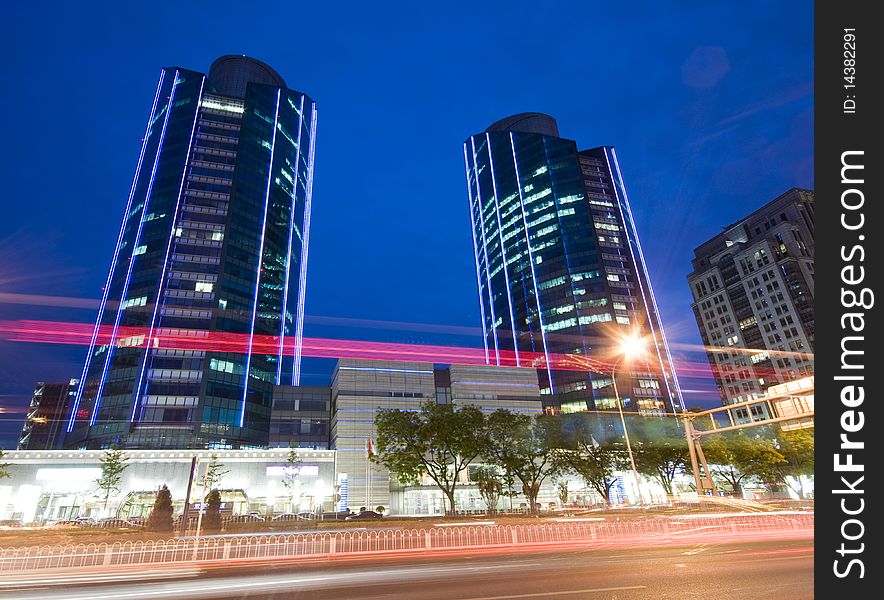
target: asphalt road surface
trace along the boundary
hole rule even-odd
[[[720,541],[639,548],[584,549],[577,545],[564,549],[535,548],[488,551],[463,550],[429,555],[395,555],[303,561],[263,561],[211,569],[189,565],[92,575],[78,573],[2,583],[0,594],[5,599],[105,600],[206,599],[368,600],[519,600],[523,599],[558,600],[684,600],[718,598],[808,600],[813,598],[813,539],[732,542]]]

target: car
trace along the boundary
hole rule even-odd
[[[23,525],[21,521],[13,519],[4,519],[0,521],[0,527],[22,527]]]
[[[320,517],[316,513],[307,511],[297,513],[297,518],[300,520],[316,520]]]
[[[83,524],[77,520],[73,520],[67,519],[69,520],[59,520],[48,523],[45,527],[75,527]]]
[[[349,521],[358,520],[379,520],[383,518],[383,515],[374,511],[366,510],[354,515],[347,516],[345,520]]]
[[[324,512],[317,515],[318,520],[324,521],[329,520],[345,520],[353,514],[349,511],[340,511],[338,512]]]
[[[296,520],[300,517],[293,513],[283,513],[272,517],[272,521],[292,521]]]
[[[253,514],[244,514],[240,515],[235,515],[230,517],[226,522],[229,523],[251,523],[264,522],[265,519],[257,515]]]
[[[103,528],[115,528],[138,527],[144,526],[142,523],[136,523],[130,520],[115,518],[105,518],[94,525]]]

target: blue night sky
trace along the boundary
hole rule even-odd
[[[812,3],[806,2],[645,2],[629,3],[451,2],[423,7],[418,3],[357,3],[231,2],[218,0],[169,3],[15,3],[7,7],[0,30],[4,53],[0,207],[0,318],[92,322],[108,268],[160,67],[177,66],[204,72],[220,54],[249,54],[275,67],[291,86],[317,100],[319,117],[305,335],[418,343],[482,344],[461,142],[501,117],[527,110],[556,116],[562,136],[577,140],[579,147],[616,146],[664,320],[677,359],[705,363],[704,355],[689,347],[700,343],[686,280],[693,248],[728,225],[793,186],[813,187],[813,104]],[[0,447],[14,447],[33,383],[78,377],[85,348],[0,342]],[[720,402],[709,378],[683,378],[688,406],[714,406]],[[307,383],[323,383],[332,369],[329,360],[306,361]]]

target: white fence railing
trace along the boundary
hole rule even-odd
[[[812,532],[814,514],[774,514],[769,513],[740,516],[701,517],[688,519],[670,518],[634,520],[580,521],[515,525],[483,526],[478,525],[412,529],[385,529],[306,534],[264,535],[241,537],[219,537],[181,540],[139,541],[27,547],[0,549],[0,572],[17,572],[39,570],[194,562],[307,557],[382,552],[428,551],[436,549],[472,548],[564,543],[581,541],[605,543],[640,539],[644,542],[665,541],[713,533],[725,533],[734,538],[788,532]]]

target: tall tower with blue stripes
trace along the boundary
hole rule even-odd
[[[555,119],[542,113],[523,113],[500,120],[481,133],[470,136],[463,145],[480,308],[487,364],[537,367],[545,407],[564,412],[617,409],[619,398],[626,410],[652,415],[678,412],[684,405],[616,153],[612,146],[579,151],[575,141],[560,137]],[[641,340],[644,349],[639,356],[623,357],[619,349],[629,340]],[[563,356],[579,368],[559,370]]]
[[[83,371],[68,415],[66,448],[250,448],[267,446],[273,384],[299,384],[317,116],[316,103],[303,93],[288,88],[282,77],[268,65],[246,56],[223,56],[213,63],[207,75],[177,67],[163,68],[160,75]],[[168,344],[168,337],[193,341]]]

